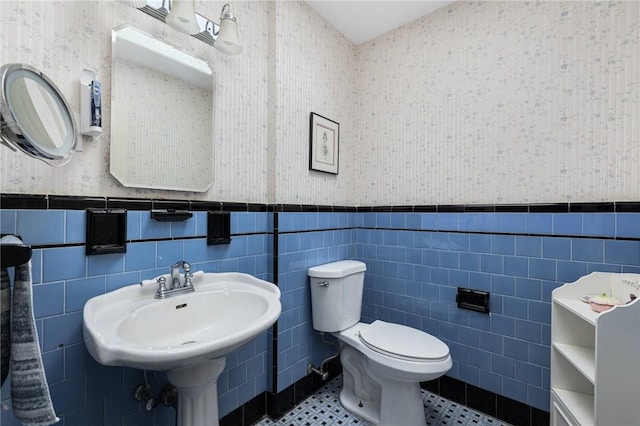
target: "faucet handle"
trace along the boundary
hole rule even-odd
[[[163,276],[159,276],[156,281],[158,285],[158,287],[156,293],[155,298],[164,298],[167,292],[166,282],[166,278]]]

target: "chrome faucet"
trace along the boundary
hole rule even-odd
[[[157,279],[158,288],[155,295],[155,299],[164,299],[179,294],[193,292],[194,288],[192,282],[193,274],[191,271],[191,266],[188,262],[181,260],[172,265],[170,271],[170,275],[171,281],[168,288],[166,283],[166,279],[163,275]],[[181,283],[180,278],[180,269],[184,270],[184,283]]]

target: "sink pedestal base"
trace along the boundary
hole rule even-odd
[[[218,406],[217,381],[226,364],[226,358],[202,360],[192,365],[168,371],[167,378],[176,388],[178,393],[178,413],[177,426],[219,426]]]

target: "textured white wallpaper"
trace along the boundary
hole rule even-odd
[[[74,109],[77,119],[79,104],[79,76],[83,68],[95,69],[103,89],[103,134],[96,138],[84,138],[84,152],[77,153],[66,166],[55,168],[0,146],[0,188],[3,193],[24,193],[197,199],[254,202],[271,202],[268,192],[271,183],[266,179],[268,168],[267,95],[269,2],[233,2],[233,11],[237,15],[244,47],[244,53],[237,57],[224,56],[210,46],[189,36],[178,33],[166,25],[133,8],[131,0],[113,1],[3,1],[0,10],[0,63],[23,62],[39,68],[56,83]],[[111,29],[126,22],[159,37],[209,62],[217,76],[214,154],[214,183],[207,193],[192,193],[124,188],[109,174]],[[225,1],[198,1],[197,9],[202,15],[216,19]]]
[[[573,201],[640,200],[640,2],[553,2],[459,2],[358,47],[358,124],[360,137],[359,164],[356,198],[359,204],[518,203]]]
[[[104,135],[84,140],[84,152],[75,155],[68,165],[56,169],[0,146],[0,190],[4,193],[23,193],[201,199],[252,202],[365,205],[640,200],[640,28],[640,2],[459,2],[356,48],[304,3],[292,1],[232,2],[246,50],[238,57],[228,57],[132,8],[130,0],[113,1],[3,1],[0,16],[0,63],[24,62],[40,68],[55,81],[76,110],[79,103],[78,77],[82,68],[95,68],[103,85]],[[215,124],[215,183],[206,194],[126,189],[109,175],[110,28],[126,23],[134,25],[211,62],[217,77]],[[340,163],[338,176],[308,170],[308,129],[311,110],[340,123]],[[223,1],[197,1],[197,11],[212,18],[218,17]]]

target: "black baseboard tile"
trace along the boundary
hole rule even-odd
[[[272,393],[267,393],[266,414],[273,419],[277,419],[281,417],[295,405],[295,385],[292,385],[276,394]]]
[[[241,406],[221,418],[219,422],[220,426],[251,426],[263,417],[266,412],[266,401],[267,393],[263,392]]]
[[[500,420],[504,421],[513,425],[519,425],[526,426],[530,425],[531,419],[531,407],[526,404],[501,396],[497,394],[497,410],[496,417]]]
[[[466,393],[467,407],[480,411],[493,417],[496,417],[496,394],[490,391],[468,384],[466,386]]]
[[[550,413],[545,411],[497,394],[448,376],[443,376],[434,381],[421,383],[422,388],[449,400],[456,402],[516,426],[545,426],[549,425]]]

